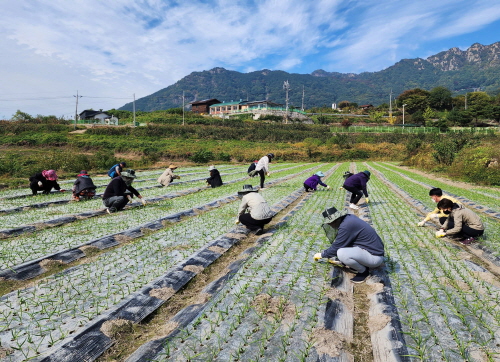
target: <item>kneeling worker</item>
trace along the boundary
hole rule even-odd
[[[247,227],[250,231],[256,235],[262,234],[264,225],[268,224],[272,220],[274,213],[265,200],[258,192],[257,188],[253,189],[252,185],[244,185],[242,191],[238,191],[238,197],[242,199],[238,212],[238,218],[235,223],[240,222]]]
[[[437,207],[435,209],[425,216],[427,217],[416,225],[421,226],[425,226],[426,221],[430,221],[434,223],[440,227],[448,219],[448,215],[444,213]],[[452,200],[450,202],[460,205],[462,204],[459,201],[452,197],[448,195],[443,194],[442,190],[439,188],[434,188],[429,191],[429,195],[434,202],[437,203],[444,199]]]
[[[129,201],[125,193],[128,189],[133,194],[139,198],[144,206],[145,202],[142,197],[139,193],[135,188],[131,186],[134,179],[136,178],[134,170],[130,169],[126,171],[122,171],[120,176],[113,178],[106,188],[103,195],[103,203],[107,208],[107,212],[111,214],[117,211],[122,210]]]
[[[336,258],[345,265],[353,269],[358,273],[350,280],[355,283],[362,283],[369,275],[369,268],[375,268],[381,265],[384,259],[384,245],[381,239],[374,229],[367,223],[356,216],[343,211],[338,211],[335,207],[331,207],[323,212],[323,216],[327,219],[323,226],[329,240],[332,241],[332,245],[327,249],[314,255],[314,260],[317,261],[322,258]]]
[[[448,199],[442,199],[437,206],[441,211],[449,217],[447,219],[440,230],[436,232],[436,237],[441,237],[448,236],[460,238],[460,242],[466,245],[470,244],[476,241],[476,238],[483,235],[485,227],[477,214],[461,205],[454,203]]]

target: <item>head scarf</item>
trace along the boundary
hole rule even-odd
[[[56,175],[56,171],[54,170],[43,170],[42,172],[42,176],[46,178],[46,179],[50,181],[54,181],[57,180],[58,176]]]

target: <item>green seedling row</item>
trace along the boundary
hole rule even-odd
[[[241,189],[243,184],[250,182],[254,179],[246,179],[237,183],[213,189],[209,188],[202,191],[169,200],[165,200],[142,207],[134,208],[110,215],[104,215],[89,219],[81,220],[55,228],[44,229],[27,235],[23,235],[5,240],[0,243],[0,251],[3,255],[0,266],[1,270],[24,262],[42,257],[46,255],[68,249],[85,243],[97,238],[141,225],[149,221],[161,218],[163,216],[204,204],[236,192]],[[283,171],[277,171],[272,178],[278,178],[290,175],[297,174],[314,166],[314,164],[287,169]]]
[[[467,360],[493,360],[498,357],[498,339],[497,332],[500,321],[500,312],[497,307],[500,296],[500,290],[494,280],[494,276],[485,269],[470,261],[471,257],[466,251],[443,240],[434,237],[434,231],[427,228],[417,228],[415,222],[418,217],[410,203],[411,197],[404,199],[397,194],[373,172],[370,184],[370,189],[374,200],[370,205],[370,216],[375,227],[384,240],[389,261],[388,265],[395,296],[409,351],[412,357],[421,360],[444,360],[448,361]],[[405,190],[409,189],[401,179],[397,186]],[[384,177],[389,178],[387,172],[383,172]]]
[[[10,360],[19,360],[45,352],[57,343],[72,334],[99,315],[108,310],[129,295],[180,261],[187,258],[197,249],[232,227],[238,205],[234,203],[219,208],[142,238],[135,242],[101,255],[95,260],[50,277],[35,287],[15,292],[3,297],[0,309],[3,321],[0,325],[0,340],[3,346],[16,350],[21,344],[25,347],[10,356]],[[300,187],[303,180],[297,177],[264,191],[270,203],[276,202]]]

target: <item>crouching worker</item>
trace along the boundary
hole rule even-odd
[[[170,163],[169,167],[161,174],[157,181],[163,186],[167,186],[175,179],[180,179],[180,176],[174,174],[173,171],[178,167]]]
[[[207,179],[206,180],[207,184],[213,188],[219,187],[223,185],[222,178],[221,180],[220,172],[215,168],[216,167],[212,165],[209,167],[210,177]]]
[[[440,227],[447,220],[449,215],[444,213],[437,206],[434,210],[427,214],[425,218],[416,225],[421,226],[425,226],[426,221],[431,221]],[[439,203],[442,199],[447,199],[456,204],[461,205],[459,201],[452,197],[448,195],[443,194],[442,190],[439,188],[434,188],[429,191],[430,198],[436,203]]]
[[[483,235],[485,227],[477,214],[461,205],[452,202],[451,200],[443,198],[442,200],[438,202],[437,206],[442,212],[448,216],[447,220],[445,221],[440,230],[436,232],[436,237],[440,237],[449,236],[453,238],[458,238],[461,243],[468,245],[476,241],[476,238]]]
[[[50,190],[54,189],[64,193],[65,190],[61,188],[57,182],[58,177],[55,170],[43,170],[43,171],[34,175],[29,178],[30,183],[30,187],[33,195],[37,195],[38,191],[42,191],[42,194],[50,194]]]
[[[258,192],[257,188],[253,189],[252,185],[244,185],[242,191],[238,191],[238,197],[242,199],[238,212],[238,218],[236,221],[236,225],[240,222],[255,235],[259,235],[263,233],[264,225],[268,224],[273,219],[274,213],[265,200]]]
[[[134,170],[129,169],[129,170],[121,172],[121,176],[113,178],[106,188],[103,195],[103,203],[107,208],[107,212],[111,214],[117,211],[122,210],[129,201],[125,193],[127,190],[140,199],[143,204],[146,204],[142,197],[139,193],[135,188],[131,186],[134,179],[136,178]]]
[[[95,195],[96,191],[96,187],[88,174],[86,170],[82,170],[77,176],[77,180],[74,183],[72,188],[73,194],[73,201],[80,201],[80,198],[83,198],[87,200],[92,199]]]
[[[304,187],[306,192],[307,192],[311,191],[309,190],[316,191],[317,187],[318,184],[330,190],[330,186],[327,185],[321,181],[321,178],[325,176],[323,172],[319,171],[307,179],[304,183]]]
[[[356,216],[343,211],[338,211],[334,206],[322,212],[327,221],[323,224],[323,228],[328,238],[333,244],[327,249],[314,255],[314,260],[318,261],[322,258],[337,258],[340,262],[356,271],[356,275],[350,280],[354,283],[362,283],[369,275],[369,268],[375,268],[381,265],[384,259],[384,245],[381,239],[374,229],[367,223]]]

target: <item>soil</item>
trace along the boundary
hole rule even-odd
[[[150,296],[155,297],[162,300],[168,300],[171,296],[175,294],[175,290],[174,289],[165,287],[166,288],[153,289],[149,292]]]
[[[353,294],[347,293],[338,289],[333,289],[331,288],[326,291],[326,296],[332,300],[338,300],[347,308],[349,312],[353,313],[354,311],[354,303],[352,295]]]
[[[49,270],[53,268],[54,267],[59,266],[63,264],[62,262],[57,260],[45,259],[46,260],[42,260],[39,264],[43,269],[47,269]]]
[[[117,335],[121,333],[130,331],[133,327],[133,326],[132,322],[128,320],[118,319],[117,320],[113,320],[104,322],[100,329],[102,333],[111,338],[115,338]]]
[[[324,328],[324,327],[320,327],[313,330],[313,335],[315,340],[314,344],[319,355],[326,354],[331,357],[336,357],[340,355],[340,352],[344,350],[344,346],[346,343],[346,337],[340,333],[330,330]]]
[[[184,267],[183,270],[190,271],[196,274],[197,274],[201,273],[204,269],[204,267],[200,266],[192,265],[188,265]]]

